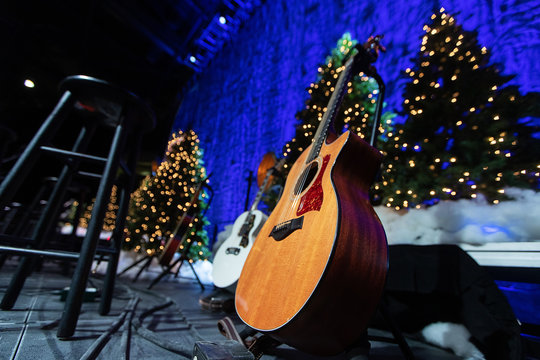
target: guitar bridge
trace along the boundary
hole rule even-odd
[[[276,241],[280,241],[284,239],[292,233],[297,230],[302,228],[304,216],[294,219],[286,221],[275,226],[272,230],[269,236],[274,238]]]
[[[234,247],[230,247],[226,249],[226,254],[228,255],[232,254],[233,255],[238,255],[240,252],[240,248]]]

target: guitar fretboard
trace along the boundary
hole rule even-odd
[[[262,184],[257,193],[253,203],[250,209],[250,213],[257,209],[257,207],[262,198],[265,189],[268,184],[270,177],[272,169],[268,170],[267,174]]]
[[[285,162],[285,158],[283,158],[273,167],[267,170],[267,172],[264,180],[257,193],[254,201],[250,209],[250,212],[256,210],[258,205],[262,198],[264,191],[265,191],[269,181],[270,181],[272,173],[276,170],[281,169],[281,168]]]
[[[314,142],[311,150],[307,158],[306,163],[307,164],[313,161],[319,155],[323,142],[325,141],[328,130],[336,115],[336,111],[347,89],[346,85],[350,77],[353,66],[354,56],[351,56],[346,63],[340,75],[334,91],[329,101],[326,111],[314,137]]]

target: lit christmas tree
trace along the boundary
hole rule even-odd
[[[345,33],[327,58],[325,64],[319,66],[318,70],[317,81],[311,84],[307,90],[310,96],[303,110],[299,111],[295,116],[299,120],[294,138],[283,147],[283,154],[287,159],[284,168],[285,175],[299,156],[312,142],[316,131],[323,116],[338,79],[341,68],[349,57],[353,48],[359,41],[352,40],[349,33]],[[371,126],[376,105],[376,100],[379,90],[375,80],[360,73],[355,75],[348,85],[348,90],[338,110],[334,123],[334,127],[337,133],[341,134],[344,130],[349,130],[363,138],[369,139],[371,132]],[[378,145],[382,146],[387,141],[386,134],[391,131],[395,114],[387,112],[382,114]]]
[[[113,185],[109,204],[107,206],[103,226],[103,230],[107,232],[111,232],[115,229],[116,216],[119,206],[118,207],[117,189],[116,185]],[[91,215],[95,201],[95,199],[93,199],[91,204],[87,205],[83,215],[79,220],[79,224],[78,226],[87,229],[90,221]]]
[[[185,244],[180,244],[178,251],[182,249],[189,243],[193,243],[187,256],[191,261],[199,259],[207,259],[210,253],[207,247],[208,243],[208,235],[204,227],[208,223],[203,214],[208,205],[208,194],[201,185],[208,182],[203,160],[203,151],[199,146],[199,138],[193,130],[185,132],[180,131],[172,135],[172,139],[169,141],[165,159],[158,167],[155,175],[146,177],[139,188],[132,194],[125,232],[124,249],[132,249],[137,252],[144,252],[149,255],[160,254],[186,211],[190,214],[191,220],[184,240]]]
[[[540,149],[540,141],[531,135],[539,130],[521,119],[540,115],[540,98],[538,93],[532,93],[522,96],[516,86],[503,86],[513,77],[501,75],[498,67],[489,63],[490,57],[488,49],[477,44],[477,33],[463,30],[456,22],[455,18],[442,9],[431,16],[431,24],[423,26],[426,33],[422,38],[421,48],[412,68],[405,71],[410,80],[406,85],[404,96],[403,111],[407,118],[405,124],[397,124],[393,132],[388,134],[390,146],[386,147],[385,167],[381,182],[375,185],[376,195],[382,197],[382,204],[396,209],[434,204],[441,200],[466,198],[475,198],[481,193],[494,204],[504,199],[504,188],[509,186],[538,188]]]
[[[146,241],[150,238],[146,233],[148,230],[147,224],[143,226],[144,213],[142,209],[144,202],[148,196],[148,190],[154,176],[147,175],[141,182],[140,186],[131,194],[126,223],[126,227],[124,231],[124,241],[122,246],[124,250],[133,250],[137,252],[142,252],[146,250]],[[148,207],[144,207],[145,211]]]

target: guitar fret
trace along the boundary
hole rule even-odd
[[[258,205],[262,198],[262,196],[270,180],[272,172],[276,169],[280,169],[283,164],[284,164],[285,160],[285,158],[283,158],[273,167],[267,170],[267,173],[263,182],[257,193],[254,201],[250,209],[250,212],[256,210]]]
[[[347,82],[350,76],[353,63],[353,56],[346,63],[344,69],[340,75],[335,90],[330,99],[326,111],[315,135],[312,149],[307,157],[306,164],[308,164],[318,157],[324,141],[325,141],[330,124],[334,121],[337,108],[345,94]]]

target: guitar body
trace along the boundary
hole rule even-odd
[[[387,268],[387,245],[384,230],[370,203],[368,191],[379,168],[381,156],[378,151],[352,133],[346,132],[330,143],[324,142],[317,157],[312,163],[315,172],[302,187],[298,180],[303,177],[306,159],[312,145],[305,150],[290,170],[281,199],[263,226],[247,258],[237,286],[235,304],[240,318],[250,327],[269,334],[278,340],[306,352],[321,355],[334,355],[344,350],[360,338],[378,304],[385,280]],[[294,227],[287,229],[293,223]]]
[[[170,238],[166,244],[163,252],[159,258],[159,264],[162,266],[167,266],[170,264],[182,241],[182,237],[175,235],[174,237]]]
[[[223,288],[228,288],[236,285],[245,262],[250,250],[261,227],[267,218],[267,216],[259,210],[243,212],[234,222],[231,234],[221,245],[214,256],[212,275],[214,284],[218,287]],[[251,228],[244,234],[246,242],[245,246],[242,245],[242,235],[243,229],[250,215],[254,217],[250,220]]]

